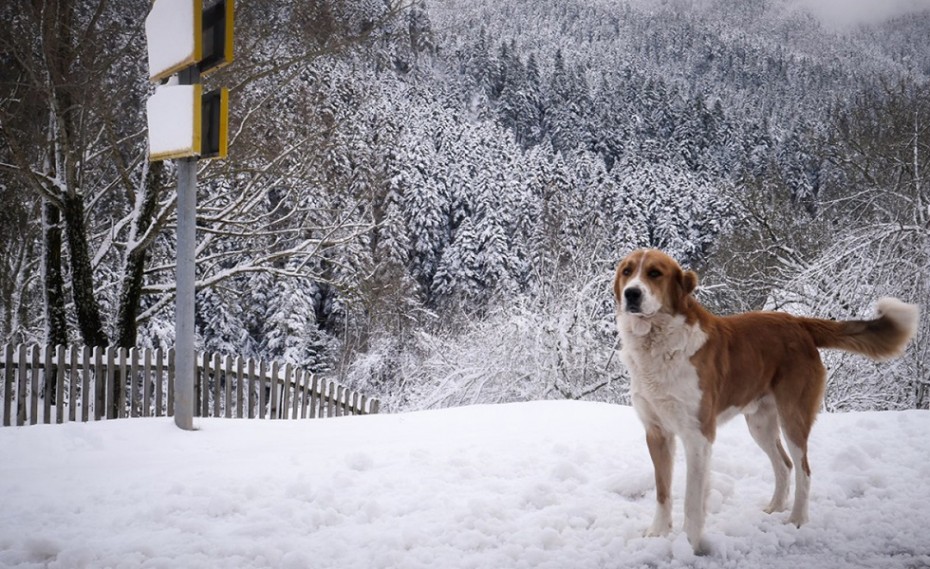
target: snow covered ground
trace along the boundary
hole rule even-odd
[[[641,427],[629,407],[577,402],[538,402],[403,414],[284,422],[202,419],[197,433],[179,431],[170,419],[145,419],[0,429],[0,567],[71,568],[135,567],[178,568],[513,568],[738,567],[833,568],[837,567],[930,568],[930,413],[920,411],[822,415],[812,436],[813,493],[810,524],[800,529],[784,524],[787,514],[766,515],[761,511],[771,496],[772,476],[768,462],[738,418],[722,429],[715,450],[707,532],[713,554],[696,559],[680,531],[684,473],[680,456],[674,488],[676,531],[670,538],[641,538],[654,510],[652,474]]]

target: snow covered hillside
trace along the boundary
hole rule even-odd
[[[787,514],[763,514],[772,489],[772,474],[764,454],[753,444],[740,419],[722,428],[715,450],[707,534],[715,552],[696,559],[680,533],[683,465],[679,462],[674,489],[676,530],[671,538],[641,538],[651,519],[653,504],[652,474],[642,432],[631,408],[593,403],[553,401],[391,415],[286,422],[201,419],[198,433],[181,432],[169,419],[135,419],[97,423],[0,429],[0,567],[71,568],[129,567],[415,568],[786,567],[854,567],[911,568],[930,566],[930,445],[930,413],[923,411],[822,415],[812,434],[813,495],[810,524],[800,529],[784,524]]]

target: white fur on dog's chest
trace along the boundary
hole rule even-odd
[[[642,334],[642,322],[629,320],[636,317],[623,316],[619,319],[622,343],[621,357],[631,374],[631,393],[633,404],[644,423],[657,423],[677,434],[694,431],[698,426],[698,410],[702,396],[697,370],[690,360],[708,338],[698,325],[688,325],[682,316],[669,317],[655,321],[646,333]]]

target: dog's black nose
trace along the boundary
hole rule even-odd
[[[642,290],[635,287],[625,289],[623,294],[627,304],[627,309],[634,312],[638,311],[640,302],[642,298]]]

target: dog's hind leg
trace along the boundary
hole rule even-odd
[[[781,443],[780,436],[778,415],[774,399],[770,394],[760,400],[757,408],[754,412],[746,414],[746,419],[749,430],[753,438],[766,454],[770,460],[773,468],[775,480],[775,488],[773,496],[769,504],[765,509],[766,513],[780,512],[786,510],[790,483],[790,472],[793,464]]]
[[[788,522],[799,527],[808,521],[808,509],[811,479],[811,471],[808,459],[808,439],[822,401],[825,386],[826,370],[818,357],[806,361],[795,369],[794,381],[787,381],[776,385],[775,393],[779,417],[790,455],[796,466],[796,483],[794,504]]]

